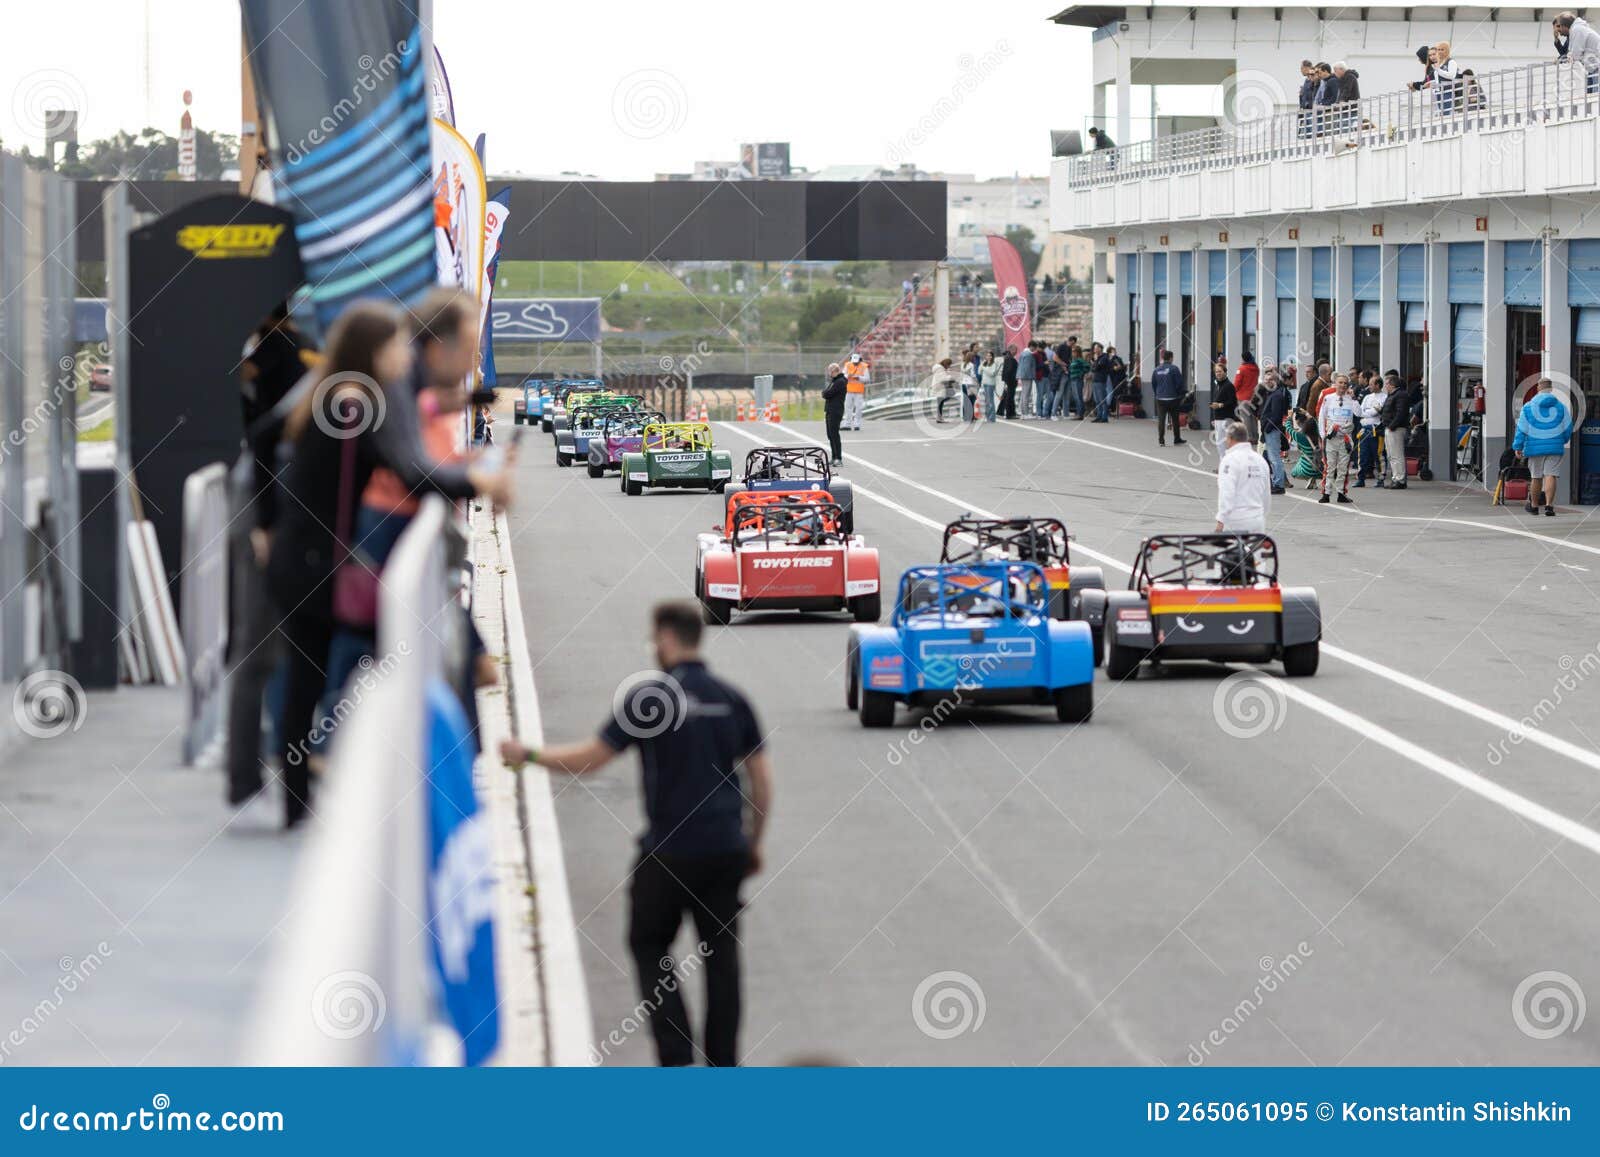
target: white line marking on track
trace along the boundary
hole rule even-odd
[[[1600,547],[1542,534],[1514,527],[1457,518],[1382,514],[1359,506],[1329,505],[1332,513],[1399,522],[1418,522],[1433,525],[1451,525],[1478,529],[1530,539],[1554,547],[1560,547],[1600,556]],[[1140,459],[1176,470],[1180,470],[1215,479],[1215,471],[1198,468],[1153,455],[1027,424],[1017,423],[1013,428]],[[1296,493],[1291,490],[1278,498],[1288,498],[1315,506],[1320,505],[1319,499]]]
[[[1249,668],[1293,700],[1375,742],[1528,821],[1600,855],[1600,834],[1476,773],[1340,707],[1289,681]],[[1482,722],[1498,726],[1528,742],[1600,771],[1600,754],[1523,725],[1518,721],[1371,660],[1324,642],[1321,649],[1330,656],[1389,680]],[[999,516],[857,456],[851,461],[975,514],[993,518]],[[920,524],[942,529],[944,525],[858,485],[854,489]],[[1129,573],[1128,565],[1074,541],[1073,548],[1122,573]],[[796,430],[779,425],[775,428],[808,442],[816,441]],[[763,444],[772,444],[752,435],[746,435]]]

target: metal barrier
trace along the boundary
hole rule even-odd
[[[336,732],[315,822],[291,890],[281,947],[268,972],[247,1041],[244,1062],[257,1065],[375,1065],[416,1063],[428,1059],[436,990],[427,921],[427,793],[419,789],[427,762],[425,696],[429,678],[444,660],[446,643],[463,621],[446,576],[450,528],[445,501],[430,495],[386,562],[379,618],[379,650],[358,703]]]
[[[1442,82],[1425,89],[1391,92],[1333,106],[1285,112],[1257,120],[1183,133],[1097,151],[1069,160],[1067,172],[1068,187],[1085,188],[1139,179],[1229,169],[1242,165],[1330,154],[1340,149],[1457,136],[1474,131],[1491,131],[1600,116],[1600,74],[1595,65],[1552,61]]]
[[[189,475],[184,484],[182,552],[180,579],[180,622],[186,662],[187,715],[182,757],[186,766],[195,764],[206,750],[221,741],[226,728],[226,659],[229,630],[229,544],[230,505],[227,470],[223,463],[214,463]]]

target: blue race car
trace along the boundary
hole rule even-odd
[[[903,574],[890,626],[853,625],[847,651],[847,708],[858,710],[863,727],[891,727],[897,703],[932,708],[940,716],[959,706],[1001,704],[1053,705],[1061,722],[1085,722],[1092,717],[1095,663],[1093,636],[1088,622],[1050,617],[1050,587],[1043,568],[1033,562],[999,561],[913,567]]]
[[[532,424],[539,422],[547,398],[553,395],[553,382],[530,377],[523,380],[520,389],[520,397],[513,401],[513,417],[514,425]]]
[[[561,378],[550,383],[551,393],[538,404],[537,414],[529,422],[537,420],[543,433],[553,433],[558,426],[565,428],[566,411],[569,399],[575,394],[602,392],[605,386],[599,378]]]

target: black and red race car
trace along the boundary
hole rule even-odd
[[[1320,605],[1314,588],[1278,585],[1278,550],[1272,538],[1261,533],[1210,533],[1153,536],[1144,541],[1126,589],[1105,594],[1105,665],[1112,679],[1128,679],[1145,661],[1200,660],[1264,663],[1281,660],[1290,677],[1312,676],[1318,668],[1321,630]]]
[[[948,524],[944,532],[940,563],[971,563],[993,561],[1019,561],[1036,563],[1043,569],[1049,588],[1050,617],[1065,620],[1082,620],[1090,624],[1097,666],[1102,649],[1104,600],[1086,595],[1088,591],[1104,591],[1104,576],[1101,567],[1071,565],[1068,530],[1059,519],[1026,517],[985,518],[966,515]]]
[[[695,586],[707,623],[729,623],[734,611],[792,610],[807,611],[849,611],[856,622],[876,622],[882,613],[878,551],[865,546],[861,537],[842,531],[843,511],[831,494],[825,491],[739,491],[728,494],[725,522],[719,530],[698,535]]]

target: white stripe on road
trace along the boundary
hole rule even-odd
[[[1600,834],[1323,698],[1290,681],[1255,672],[1288,697],[1430,771],[1540,827],[1600,855]],[[1525,729],[1520,722],[1353,653],[1324,643],[1321,648],[1325,653],[1387,679],[1480,721],[1500,726],[1528,741],[1590,767],[1600,769],[1600,755],[1534,729]],[[1002,517],[855,455],[851,461],[970,512],[986,517]],[[921,524],[940,529],[945,525],[855,484],[856,490]],[[1122,573],[1130,572],[1128,565],[1074,541],[1073,548]],[[816,441],[799,431],[777,424],[775,428],[809,442]],[[763,445],[772,444],[752,434],[745,435]],[[729,427],[740,433],[746,433],[736,425]]]
[[[1509,526],[1456,518],[1383,514],[1354,505],[1330,505],[1330,511],[1356,516],[1399,522],[1419,522],[1431,525],[1449,525],[1480,529],[1533,540],[1549,546],[1569,549],[1600,556],[1600,547]],[[1165,458],[1039,427],[1034,424],[1017,422],[1013,428],[1140,459],[1175,470],[1182,470],[1215,479],[1217,472],[1174,462]],[[1276,496],[1321,506],[1319,500],[1289,490],[1285,495]]]

